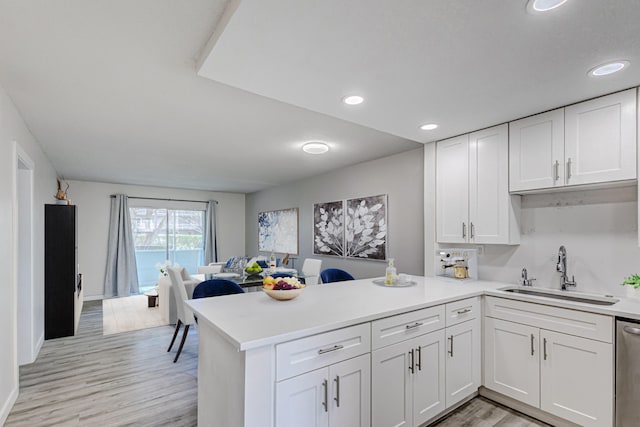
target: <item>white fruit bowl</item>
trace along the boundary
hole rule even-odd
[[[263,291],[272,298],[278,300],[290,300],[296,297],[301,294],[304,288],[300,288],[287,290],[280,290],[266,289],[263,287]]]

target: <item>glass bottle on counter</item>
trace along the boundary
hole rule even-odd
[[[386,268],[385,283],[387,285],[391,285],[396,283],[397,279],[397,271],[394,265],[394,259],[390,257],[388,267]]]

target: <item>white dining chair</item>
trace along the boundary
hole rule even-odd
[[[310,285],[317,285],[319,281],[319,278],[322,264],[322,260],[316,259],[306,258],[303,264],[302,269],[302,274],[305,280],[305,284]]]
[[[186,288],[183,279],[183,268],[169,268],[168,272],[171,282],[171,286],[176,306],[177,317],[176,326],[170,345],[167,352],[171,351],[173,345],[177,336],[181,325],[184,325],[184,328],[180,344],[173,362],[176,363],[179,357],[184,345],[190,326],[196,324],[193,312],[187,307],[185,303],[188,299]]]
[[[198,269],[198,273],[201,274],[212,274],[221,272],[223,265],[209,265],[205,266],[199,266]]]

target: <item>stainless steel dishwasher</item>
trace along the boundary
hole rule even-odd
[[[635,427],[640,426],[640,403],[639,399],[640,393],[640,323],[624,320],[616,320],[616,327],[617,344],[616,349],[616,427]]]

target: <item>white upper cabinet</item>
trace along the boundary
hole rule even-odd
[[[558,109],[519,120],[509,123],[509,188],[511,192],[554,187],[558,185],[564,185],[565,168],[564,155],[564,109]]]
[[[469,203],[469,135],[464,135],[437,143],[436,190],[437,204],[437,242],[464,243],[468,241],[468,234],[467,229],[468,225]]]
[[[441,243],[519,244],[519,231],[517,223],[518,196],[510,196],[508,186],[508,128],[506,124],[439,142],[436,147],[436,205],[437,241]]]
[[[636,89],[631,89],[567,107],[565,111],[565,122],[566,126],[565,143],[566,171],[565,176],[567,185],[574,185],[636,179]]]
[[[509,124],[509,191],[516,192],[567,187],[576,185],[595,184],[636,179],[636,89],[628,90],[515,121]]]

